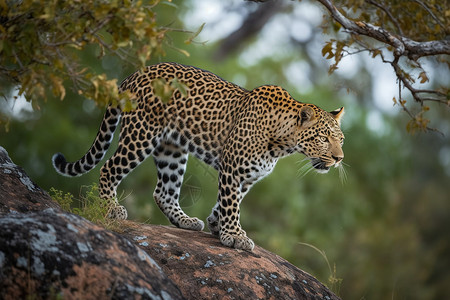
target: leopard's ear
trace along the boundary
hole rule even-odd
[[[344,107],[342,107],[340,108],[330,112],[335,120],[337,121],[340,126],[340,122],[344,114]]]
[[[300,110],[298,117],[298,125],[301,127],[305,128],[309,127],[313,125],[317,122],[317,117],[315,112],[314,109],[309,106],[303,106]]]

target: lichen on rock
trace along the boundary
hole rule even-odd
[[[38,298],[45,299],[56,294],[66,298],[85,299],[97,294],[100,298],[107,297],[115,299],[131,299],[138,296],[149,299],[165,299],[168,295],[172,299],[183,299],[179,290],[158,265],[147,253],[135,246],[127,239],[104,229],[80,217],[51,209],[24,214],[10,214],[0,217],[0,299],[18,299],[25,298],[32,287],[32,294]]]

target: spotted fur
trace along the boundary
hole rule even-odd
[[[100,195],[111,208],[110,218],[127,219],[127,210],[116,201],[116,189],[120,182],[136,167],[152,154],[156,164],[158,180],[153,196],[157,204],[173,225],[183,228],[202,231],[204,224],[200,219],[190,217],[184,213],[178,201],[189,152],[219,171],[219,190],[216,204],[207,220],[210,231],[218,236],[223,245],[252,251],[254,245],[240,225],[239,205],[253,184],[270,173],[279,158],[298,152],[310,158],[313,167],[320,172],[327,172],[331,166],[338,166],[344,156],[341,146],[344,138],[339,126],[344,108],[329,113],[312,104],[296,102],[283,88],[276,86],[262,86],[248,91],[209,72],[193,67],[172,63],[161,63],[137,72],[125,79],[120,86],[120,91],[128,90],[136,97],[137,109],[124,113],[118,108],[108,107],[93,145],[81,159],[69,164],[61,153],[55,154],[53,158],[54,167],[60,174],[68,176],[79,176],[94,168],[102,159],[109,147],[115,130],[121,117],[121,131],[117,150],[101,169],[99,189]],[[187,95],[175,89],[169,102],[164,102],[154,94],[152,81],[161,78],[170,81],[175,78],[187,86]]]

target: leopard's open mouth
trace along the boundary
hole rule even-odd
[[[330,169],[330,167],[326,166],[326,162],[319,158],[311,158],[311,163],[314,169],[319,173],[327,173]]]

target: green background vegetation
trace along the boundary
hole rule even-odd
[[[250,47],[261,42],[261,35],[251,38],[244,47],[219,62],[213,58],[219,42],[203,41],[201,35],[191,42],[185,43],[192,34],[173,30],[166,33],[169,41],[161,52],[151,56],[147,64],[170,61],[193,65],[213,72],[225,79],[241,84],[248,89],[264,84],[282,85],[296,100],[314,103],[329,111],[345,105],[346,113],[342,126],[346,137],[344,146],[347,180],[341,180],[336,169],[323,176],[312,172],[304,174],[306,162],[299,153],[281,160],[271,175],[255,185],[243,201],[241,217],[243,227],[257,244],[278,254],[330,286],[345,299],[433,299],[444,298],[450,294],[450,188],[450,152],[448,108],[431,111],[429,117],[446,136],[435,133],[408,134],[405,128],[408,118],[397,106],[388,111],[381,110],[370,96],[372,75],[365,65],[360,65],[352,78],[341,77],[338,72],[328,77],[326,68],[315,67],[320,80],[306,92],[291,79],[284,70],[295,62],[306,61],[307,55],[293,47],[282,45],[283,55],[262,58],[248,65],[242,58],[243,51],[258,51]],[[76,160],[86,152],[94,138],[104,111],[103,107],[73,91],[70,80],[65,80],[66,96],[62,102],[58,94],[40,100],[40,110],[14,116],[8,125],[9,132],[0,132],[0,145],[6,148],[14,162],[23,167],[33,180],[44,189],[55,188],[79,196],[81,187],[98,181],[100,166],[82,177],[68,178],[57,175],[51,164],[51,156],[58,151],[64,153],[68,160]],[[152,200],[156,177],[153,161],[148,159],[122,182],[119,191],[122,202],[128,209],[130,219],[155,224],[169,224]],[[188,214],[205,220],[216,200],[217,186],[217,172],[191,156],[182,190],[181,205]],[[79,53],[82,64],[98,74],[105,73],[108,79],[123,79],[136,68],[130,65],[123,67],[120,59],[109,54],[99,59],[99,47],[88,47]],[[194,32],[199,28],[186,28],[186,18],[193,6],[190,1],[174,1],[160,4],[154,8],[157,24],[173,28],[188,29]],[[319,252],[301,243],[310,244],[325,252],[332,270]],[[13,104],[0,101],[0,109],[7,113]],[[343,281],[333,285],[329,278],[333,276]],[[2,93],[12,92],[3,86]],[[349,85],[351,93],[343,92]]]

